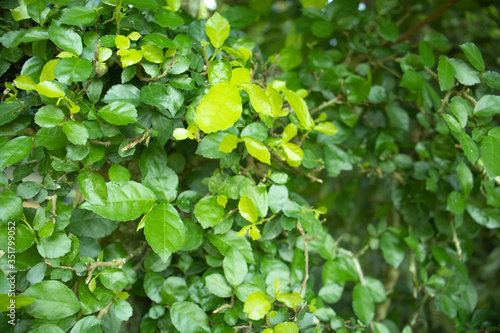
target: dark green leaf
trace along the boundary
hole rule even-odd
[[[485,72],[485,65],[481,53],[477,47],[474,43],[465,43],[461,45],[460,46],[460,47],[465,54],[470,63],[474,66],[474,68],[481,72]]]
[[[25,308],[29,314],[36,318],[48,320],[56,320],[68,317],[74,314],[80,310],[80,303],[73,292],[69,288],[59,281],[43,281],[28,288],[22,295],[27,297],[31,297],[36,300]]]

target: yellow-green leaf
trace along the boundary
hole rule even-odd
[[[292,293],[282,293],[278,295],[277,299],[288,307],[294,309],[295,309],[304,301],[300,294],[296,292]]]
[[[332,123],[330,122],[322,122],[324,123],[317,124],[313,129],[317,131],[328,135],[333,135],[337,133],[338,131],[337,127]]]
[[[117,53],[120,57],[121,62],[123,68],[133,65],[141,61],[142,59],[142,52],[138,50],[134,49],[126,50],[121,50],[117,51]]]
[[[48,97],[51,98],[57,98],[65,96],[65,94],[62,88],[55,83],[50,81],[45,81],[38,84],[36,84],[35,89],[38,93]]]
[[[98,60],[99,62],[103,62],[109,59],[112,55],[112,51],[110,48],[104,47],[100,47],[102,48],[99,48],[98,56]]]
[[[237,233],[237,236],[242,237],[243,237],[247,234],[246,233],[251,226],[252,225],[248,225],[244,227]]]
[[[74,54],[69,52],[63,51],[58,54],[57,54],[56,58],[61,58],[59,59],[68,58],[77,58],[79,57]]]
[[[116,47],[120,50],[125,50],[129,48],[130,46],[130,41],[128,37],[121,35],[119,35],[115,37],[115,43]]]
[[[253,138],[249,137],[244,137],[242,138],[245,143],[246,148],[249,154],[257,159],[262,162],[270,165],[270,154],[266,146],[259,141]]]
[[[128,36],[127,34],[127,38],[133,41],[137,41],[141,36],[141,34],[135,31],[133,32],[131,32]]]
[[[296,167],[300,166],[301,161],[303,157],[303,153],[302,149],[298,146],[292,143],[284,143],[280,146],[284,149],[283,150],[287,157],[287,161],[290,166]]]
[[[283,98],[279,92],[279,91],[274,88],[271,84],[267,84],[266,90],[266,94],[269,98],[271,105],[271,115],[275,118],[288,115],[288,111],[284,110],[282,110],[283,102]]]
[[[60,59],[54,59],[49,61],[43,66],[42,72],[40,76],[40,82],[47,81],[55,80],[54,69],[57,64],[58,64],[59,60]]]
[[[34,90],[36,85],[32,78],[27,75],[19,75],[14,81],[16,87],[23,90]]]
[[[237,67],[239,68],[235,68],[232,70],[232,74],[230,82],[235,85],[239,85],[243,83],[249,83],[251,79],[251,75],[249,70],[243,67]]]
[[[223,195],[218,195],[217,198],[217,203],[225,208],[228,201],[227,197]]]
[[[279,323],[274,329],[274,332],[277,333],[298,333],[299,331],[299,329],[296,323],[292,322],[281,322],[283,323]]]
[[[311,117],[309,111],[308,107],[305,101],[295,93],[285,88],[283,92],[287,100],[297,117],[300,123],[304,128],[309,130],[314,127],[314,122]]]
[[[249,234],[252,239],[254,241],[259,239],[261,235],[260,232],[260,231],[257,226],[253,225],[251,225],[249,230]]]
[[[217,12],[206,22],[206,33],[209,38],[212,45],[217,49],[221,47],[224,43],[228,36],[229,36],[230,26],[227,20],[218,13]]]
[[[239,139],[236,135],[232,134],[227,134],[223,139],[219,145],[219,146],[218,150],[225,153],[229,153],[233,151],[237,146],[240,140]]]
[[[248,94],[253,107],[258,113],[262,113],[269,116],[272,116],[271,102],[265,92],[260,86],[250,83],[242,83],[241,86]]]
[[[212,87],[210,91],[203,97],[197,108],[196,121],[200,129],[206,133],[210,133],[229,128],[240,118],[242,111],[241,99],[237,87],[228,82],[223,82]]]
[[[244,195],[243,195],[240,200],[238,204],[238,208],[240,213],[242,217],[249,221],[249,222],[254,223],[257,221],[258,217],[258,212],[253,202],[248,196]]]
[[[174,130],[173,135],[175,139],[180,140],[184,140],[188,138],[193,139],[196,137],[190,132],[186,129],[180,128],[178,128]]]
[[[163,52],[161,48],[153,44],[148,44],[141,47],[142,53],[144,57],[145,58],[149,61],[155,63],[161,63],[163,60]]]
[[[256,291],[248,296],[245,302],[243,311],[246,313],[251,320],[259,320],[263,318],[271,308],[271,301],[270,297],[260,291]]]
[[[285,128],[282,135],[282,142],[285,143],[289,142],[292,138],[296,136],[297,132],[297,128],[295,124],[289,123]]]

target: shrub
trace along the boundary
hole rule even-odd
[[[204,19],[194,19],[190,0],[182,9],[180,0],[51,0],[2,1],[0,68],[4,90],[0,113],[0,249],[5,252],[0,259],[1,325],[3,331],[26,332],[187,332],[355,332],[498,331],[498,241],[500,222],[500,129],[497,116],[500,112],[498,60],[499,16],[493,4],[465,0],[450,11],[456,0],[437,6],[422,0],[410,3],[393,1],[303,0],[299,2],[248,1],[248,7],[228,6]],[[474,23],[464,40],[455,34],[465,23]]]

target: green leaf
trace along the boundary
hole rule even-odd
[[[116,299],[113,304],[113,314],[119,319],[123,321],[127,321],[132,315],[133,313],[133,309],[129,302],[126,301],[121,299]]]
[[[409,130],[410,120],[410,118],[406,110],[402,108],[399,104],[400,103],[396,103],[392,102],[394,103],[389,103],[387,106],[387,112],[388,116],[391,121],[392,124],[397,128],[407,131]]]
[[[475,142],[471,139],[469,135],[464,132],[460,133],[460,144],[464,152],[464,153],[471,164],[473,164],[477,161],[479,154],[477,146]]]
[[[7,226],[0,226],[0,249],[6,253],[12,252],[12,246],[9,252],[9,236],[11,236],[11,240],[13,235],[15,239],[15,243],[14,252],[19,253],[24,252],[32,246],[35,240],[35,236],[33,232],[29,227],[23,224],[16,225],[14,236],[12,233]]]
[[[53,82],[49,81],[43,81],[35,86],[35,90],[40,94],[41,94],[50,98],[55,98],[64,97],[65,95],[64,91],[60,86]]]
[[[40,108],[35,115],[34,119],[36,124],[42,127],[53,127],[57,126],[65,120],[65,114],[63,110],[53,104],[49,104]]]
[[[118,226],[119,222],[106,219],[90,211],[81,209],[74,209],[71,214],[70,223],[67,227],[67,231],[79,237],[87,237],[95,239],[99,239],[110,235]]]
[[[457,96],[453,98],[452,99],[450,105],[450,110],[451,112],[456,118],[460,124],[461,128],[465,128],[466,125],[468,120],[468,115],[473,113],[472,112],[472,107],[469,102],[461,97]]]
[[[0,170],[3,170],[5,168],[21,161],[29,155],[31,151],[33,144],[33,138],[25,136],[20,136],[9,141],[2,146],[0,150]]]
[[[210,85],[213,86],[223,82],[231,81],[232,73],[232,68],[230,62],[226,59],[222,59],[220,60],[216,60],[211,62],[208,69],[208,77]]]
[[[500,211],[496,208],[490,207],[485,205],[484,202],[476,201],[468,202],[466,206],[466,210],[473,220],[479,224],[484,226],[490,229],[495,229],[500,228]]]
[[[183,301],[187,299],[189,294],[187,284],[185,279],[176,276],[174,276],[166,279],[163,284],[160,292],[163,303],[168,305],[173,303]]]
[[[144,57],[147,60],[154,63],[162,63],[164,56],[163,52],[161,48],[153,44],[149,44],[141,46],[141,50]]]
[[[95,23],[96,17],[96,12],[93,8],[78,6],[74,7],[68,8],[64,10],[60,19],[59,18],[59,22],[64,24],[71,25],[87,25]]]
[[[492,95],[485,95],[478,101],[474,108],[474,116],[483,117],[487,117],[495,115],[500,113],[500,96]]]
[[[492,71],[488,71],[484,73],[481,78],[484,83],[485,83],[491,88],[495,89],[500,90],[500,74],[496,72]]]
[[[184,243],[185,237],[185,227],[176,209],[170,204],[163,203],[156,206],[146,215],[144,223],[144,232],[147,242],[151,247],[160,257],[165,263],[170,255],[180,249]]]
[[[450,90],[454,85],[454,70],[452,66],[449,61],[445,57],[441,57],[439,60],[438,65],[438,78],[440,86],[441,91]]]
[[[99,174],[91,170],[85,168],[81,170],[78,176],[78,180],[81,192],[86,200],[91,204],[95,205],[104,206],[106,202],[107,196],[107,190],[106,183],[103,177]]]
[[[423,89],[423,83],[424,81],[421,75],[420,75],[416,72],[412,70],[409,70],[403,74],[403,76],[401,80],[400,86],[409,89],[409,90],[420,91]]]
[[[229,153],[233,151],[237,146],[240,140],[236,135],[232,134],[227,134],[229,135],[225,135],[219,146],[218,150],[225,153]]]
[[[297,307],[301,305],[304,300],[299,293],[295,292],[293,293],[281,293],[277,296],[277,300],[283,303],[288,307],[295,310]]]
[[[126,102],[132,104],[136,107],[141,105],[140,93],[141,91],[135,86],[131,84],[119,84],[111,87],[106,93],[102,101],[108,104],[115,102]]]
[[[87,142],[89,134],[85,126],[80,123],[73,120],[69,120],[63,124],[62,129],[65,134],[70,142],[76,145],[85,145]]]
[[[354,288],[352,293],[353,301],[353,308],[355,313],[359,318],[362,321],[366,324],[368,324],[373,320],[375,310],[375,306],[371,296],[371,294],[368,288],[358,283]]]
[[[404,250],[403,245],[399,239],[395,237],[392,233],[387,231],[382,234],[381,239],[380,247],[381,247],[382,254],[386,262],[395,268],[399,267],[404,258]]]
[[[80,35],[71,29],[61,27],[54,20],[48,29],[48,35],[51,41],[57,46],[65,51],[69,52],[78,56],[82,53],[83,48],[82,41]]]
[[[124,184],[130,180],[130,173],[128,169],[124,167],[119,164],[113,164],[108,171],[108,174],[110,181],[120,184]]]
[[[244,142],[247,150],[249,154],[263,163],[269,164],[270,166],[270,155],[269,151],[266,146],[259,141],[254,139],[250,137],[243,137],[242,139]]]
[[[483,140],[481,143],[481,154],[483,161],[485,167],[489,177],[492,178],[500,176],[500,127],[495,127],[489,131],[487,136]]]
[[[69,237],[65,234],[60,232],[54,232],[51,236],[41,239],[37,245],[38,251],[42,257],[49,258],[57,258],[61,257],[70,252],[71,248],[71,241]],[[52,223],[51,221],[47,221],[47,223]]]
[[[68,317],[76,313],[80,310],[80,303],[72,290],[62,283],[58,281],[43,281],[28,288],[22,295],[26,297],[30,297],[36,300],[25,308],[30,315],[36,318],[48,320],[56,320]]]
[[[244,218],[250,222],[253,223],[257,222],[258,216],[258,212],[252,200],[245,195],[243,195],[240,200],[238,204],[238,207],[239,211],[243,218]]]
[[[467,86],[471,86],[480,83],[479,72],[474,69],[464,61],[460,59],[449,59],[449,62],[453,68],[454,74],[458,81],[462,84]]]
[[[95,316],[86,316],[88,317],[84,317],[77,322],[73,327],[70,333],[83,333],[87,332],[98,331],[100,327],[101,323],[101,320],[96,318]]]
[[[124,288],[128,285],[128,279],[126,273],[122,269],[111,267],[107,267],[102,270],[99,275],[101,282],[107,289],[115,291],[120,290]]]
[[[35,300],[34,298],[22,296],[20,295],[16,295],[12,297],[7,294],[9,289],[5,289],[5,293],[0,294],[0,311],[3,312],[7,312],[11,310],[7,307],[12,307],[11,300],[15,300],[13,304],[16,309],[19,308],[24,307],[34,302]],[[7,280],[5,277],[5,281],[7,282]],[[61,330],[63,333],[65,332]],[[42,333],[44,332],[39,332]]]
[[[242,29],[248,26],[254,22],[258,16],[259,12],[244,6],[232,6],[222,12],[221,15],[227,19],[230,26],[234,29]]]
[[[0,194],[0,220],[3,224],[7,224],[13,221],[19,221],[22,215],[23,209],[22,202],[23,202],[21,198],[17,197],[15,193],[8,189],[4,189]]]
[[[202,198],[196,205],[194,209],[194,214],[203,228],[213,227],[220,222],[224,215],[224,208],[217,203],[217,199],[214,195],[209,195],[209,196]]]
[[[399,29],[396,23],[390,20],[384,19],[378,21],[376,27],[377,27],[377,31],[382,38],[389,41],[394,42],[398,39],[399,33]]]
[[[228,36],[229,36],[230,26],[227,20],[218,13],[217,12],[207,21],[206,26],[206,33],[209,38],[212,45],[217,49],[221,47],[224,43]]]
[[[249,319],[254,320],[259,320],[263,318],[271,308],[271,301],[270,297],[260,291],[256,291],[248,296],[244,304],[243,312],[247,313]]]
[[[221,274],[210,274],[205,279],[205,283],[208,290],[213,294],[219,297],[224,298],[231,297],[233,292],[233,288]]]
[[[87,80],[91,75],[93,71],[92,63],[86,59],[82,59],[71,57],[65,58],[59,60],[57,64],[54,68],[54,72],[55,78],[59,81],[67,85],[74,83],[81,82]]]
[[[308,107],[306,103],[303,98],[299,97],[296,93],[286,89],[283,92],[294,112],[299,120],[300,123],[305,129],[310,130],[314,127],[314,122],[311,117],[309,111]]]
[[[271,101],[265,92],[260,86],[250,83],[242,83],[241,86],[248,94],[253,108],[259,113],[269,116],[273,116]]]
[[[465,197],[469,196],[470,193],[473,187],[473,177],[472,173],[465,162],[461,161],[460,162],[457,167],[456,171],[459,179],[460,185],[460,186]]]
[[[248,271],[247,263],[241,253],[235,248],[231,248],[228,252],[225,253],[225,257],[223,261],[223,266],[224,274],[228,282],[234,287],[242,283]]]
[[[228,82],[222,82],[217,85],[212,87],[208,93],[203,97],[197,108],[196,121],[200,129],[206,133],[211,133],[226,129],[234,125],[235,122],[240,118],[242,111],[241,98],[238,90],[235,86]]]
[[[390,330],[382,323],[380,323],[374,322],[374,333],[390,333]]]
[[[127,221],[136,219],[148,211],[155,203],[156,198],[153,192],[143,185],[134,181],[130,181],[125,184],[121,185],[110,182],[111,183],[106,183],[108,196],[104,206],[97,205],[86,202],[81,205],[80,208],[90,210],[101,216],[112,220],[123,221]]]
[[[124,125],[137,122],[137,112],[136,108],[132,104],[124,102],[114,102],[109,104],[102,108],[98,111],[98,115],[110,123],[116,125]]]
[[[420,56],[422,59],[424,63],[424,65],[430,68],[434,67],[436,61],[435,58],[434,54],[428,43],[424,41],[420,41],[418,47]]]
[[[461,130],[462,128],[460,124],[453,115],[447,114],[443,114],[441,115],[448,125],[448,126],[452,132],[459,133],[461,133]]]
[[[344,288],[341,284],[334,283],[333,284],[322,286],[318,293],[318,297],[319,295],[323,301],[330,303],[336,303],[341,298]]]
[[[160,10],[155,14],[154,19],[160,26],[165,27],[170,27],[170,28],[179,26],[180,25],[184,24],[184,19],[180,16],[173,13],[162,8],[160,8]]]
[[[175,303],[171,306],[170,313],[171,320],[176,329],[183,333],[187,333],[210,332],[210,327],[209,327],[207,314],[197,305],[191,302],[184,301]]]
[[[274,327],[274,333],[297,333],[299,332],[299,328],[296,323],[292,322],[282,322],[280,323]]]
[[[460,214],[464,212],[465,208],[465,201],[464,197],[461,193],[454,191],[453,191],[449,193],[447,200],[447,204],[446,209],[449,211],[454,214]]]
[[[474,67],[476,69],[481,72],[485,72],[485,65],[481,53],[477,47],[474,43],[465,43],[460,45],[460,47],[466,56],[469,61]]]

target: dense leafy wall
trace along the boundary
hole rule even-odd
[[[2,1],[0,68],[3,93],[0,111],[0,225],[0,269],[1,330],[20,332],[227,332],[240,331],[289,332],[350,331],[398,332],[499,330],[498,297],[500,202],[500,129],[496,115],[500,113],[498,43],[500,18],[494,6],[486,2],[452,0],[436,4],[425,1],[402,2],[386,0],[362,3],[350,0],[285,2],[248,1],[248,7],[229,6],[203,20],[189,14],[193,0],[182,8],[179,0],[52,0]],[[465,22],[477,22],[465,40],[455,29]]]

